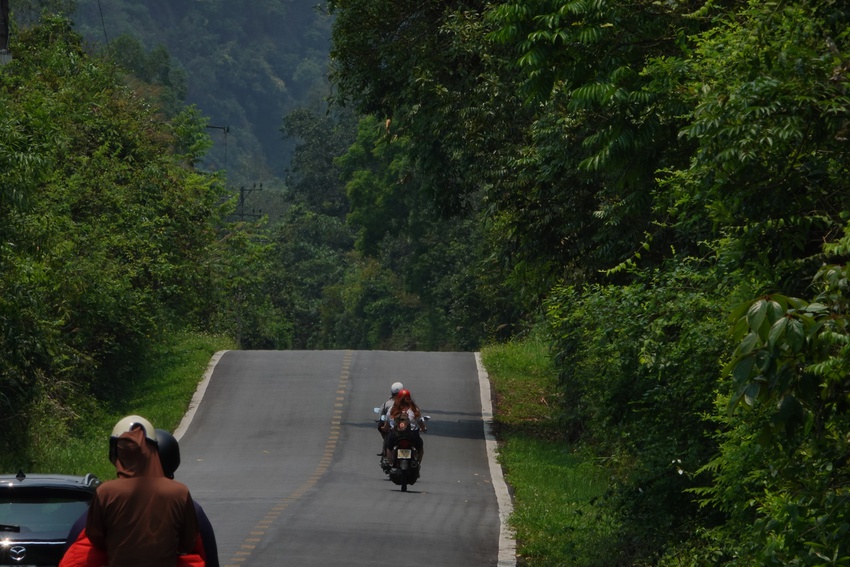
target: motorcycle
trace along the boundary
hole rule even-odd
[[[413,485],[420,477],[419,455],[414,442],[414,435],[407,420],[403,419],[397,422],[395,426],[395,444],[389,448],[391,452],[391,458],[381,457],[381,466],[384,472],[389,475],[389,479],[395,484],[400,486],[402,492],[406,492],[409,485]],[[430,420],[430,416],[422,416],[426,421]],[[380,408],[375,408],[376,413],[380,413]],[[386,416],[381,416],[381,420],[385,420]]]

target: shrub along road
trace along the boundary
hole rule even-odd
[[[471,353],[427,353],[364,351],[230,351],[221,356],[188,426],[180,426],[182,463],[176,478],[187,484],[215,526],[221,565],[325,565],[370,566],[386,560],[390,549],[405,553],[404,563],[411,567],[440,565],[497,566],[500,534],[499,511],[488,464],[475,359]],[[425,439],[425,455],[421,479],[405,493],[386,479],[378,464],[380,441],[372,410],[387,398],[390,383],[401,380],[431,420]]]

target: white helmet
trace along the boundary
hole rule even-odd
[[[131,431],[137,427],[141,427],[145,433],[146,439],[156,444],[158,443],[157,434],[152,424],[146,419],[137,415],[133,415],[122,418],[114,427],[110,437],[109,450],[109,458],[112,463],[115,463],[117,459],[117,442],[119,437],[125,433]]]
[[[392,384],[391,389],[391,395],[393,396],[397,395],[399,391],[400,391],[404,388],[402,383],[400,382],[396,382]]]
[[[124,433],[131,431],[138,426],[141,426],[145,433],[146,438],[150,441],[156,443],[158,442],[156,431],[152,424],[146,419],[137,415],[133,415],[122,418],[114,427],[111,436],[113,438],[118,438]]]

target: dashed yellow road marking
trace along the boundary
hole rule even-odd
[[[339,434],[341,427],[342,411],[348,386],[349,372],[353,356],[353,351],[346,351],[343,360],[336,392],[337,396],[334,405],[334,410],[327,441],[323,455],[314,471],[302,485],[288,496],[276,501],[270,512],[264,515],[250,532],[250,536],[260,536],[247,538],[241,546],[242,551],[237,551],[223,567],[240,567],[256,548],[266,534],[270,526],[290,504],[298,500],[314,487],[328,469],[338,445]]]

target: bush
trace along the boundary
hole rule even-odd
[[[53,16],[15,36],[14,59],[0,73],[0,265],[0,397],[3,419],[0,450],[22,452],[15,439],[24,438],[31,425],[36,436],[46,433],[35,422],[47,413],[74,421],[74,398],[92,393],[105,396],[129,376],[146,344],[168,327],[196,319],[208,301],[210,248],[219,220],[218,203],[222,193],[212,177],[197,173],[191,166],[197,156],[178,152],[184,138],[204,134],[202,121],[187,112],[178,126],[165,122],[140,94],[132,91],[114,64],[88,57],[69,21]]]
[[[548,300],[547,311],[553,335],[564,400],[564,422],[570,434],[604,458],[614,475],[609,505],[618,511],[623,525],[618,553],[626,564],[639,559],[651,559],[659,549],[688,537],[696,526],[706,521],[707,510],[700,510],[688,490],[701,484],[697,472],[715,452],[715,442],[707,435],[714,427],[705,417],[711,413],[721,356],[727,346],[724,338],[722,313],[726,312],[721,282],[687,260],[623,286],[594,286],[581,290],[560,287]]]
[[[730,517],[727,523],[704,534],[710,546],[695,545],[690,554],[697,560],[708,560],[704,549],[712,549],[712,558],[722,553],[728,565],[850,565],[850,508],[847,504],[850,497],[850,411],[850,331],[848,289],[849,265],[828,264],[820,269],[815,279],[818,294],[812,302],[771,293],[745,303],[733,313],[732,322],[739,343],[724,373],[730,380],[717,402],[719,452],[703,470],[712,476],[713,484],[696,492],[704,504],[721,510]],[[850,256],[850,234],[837,244],[827,247],[828,253]]]

